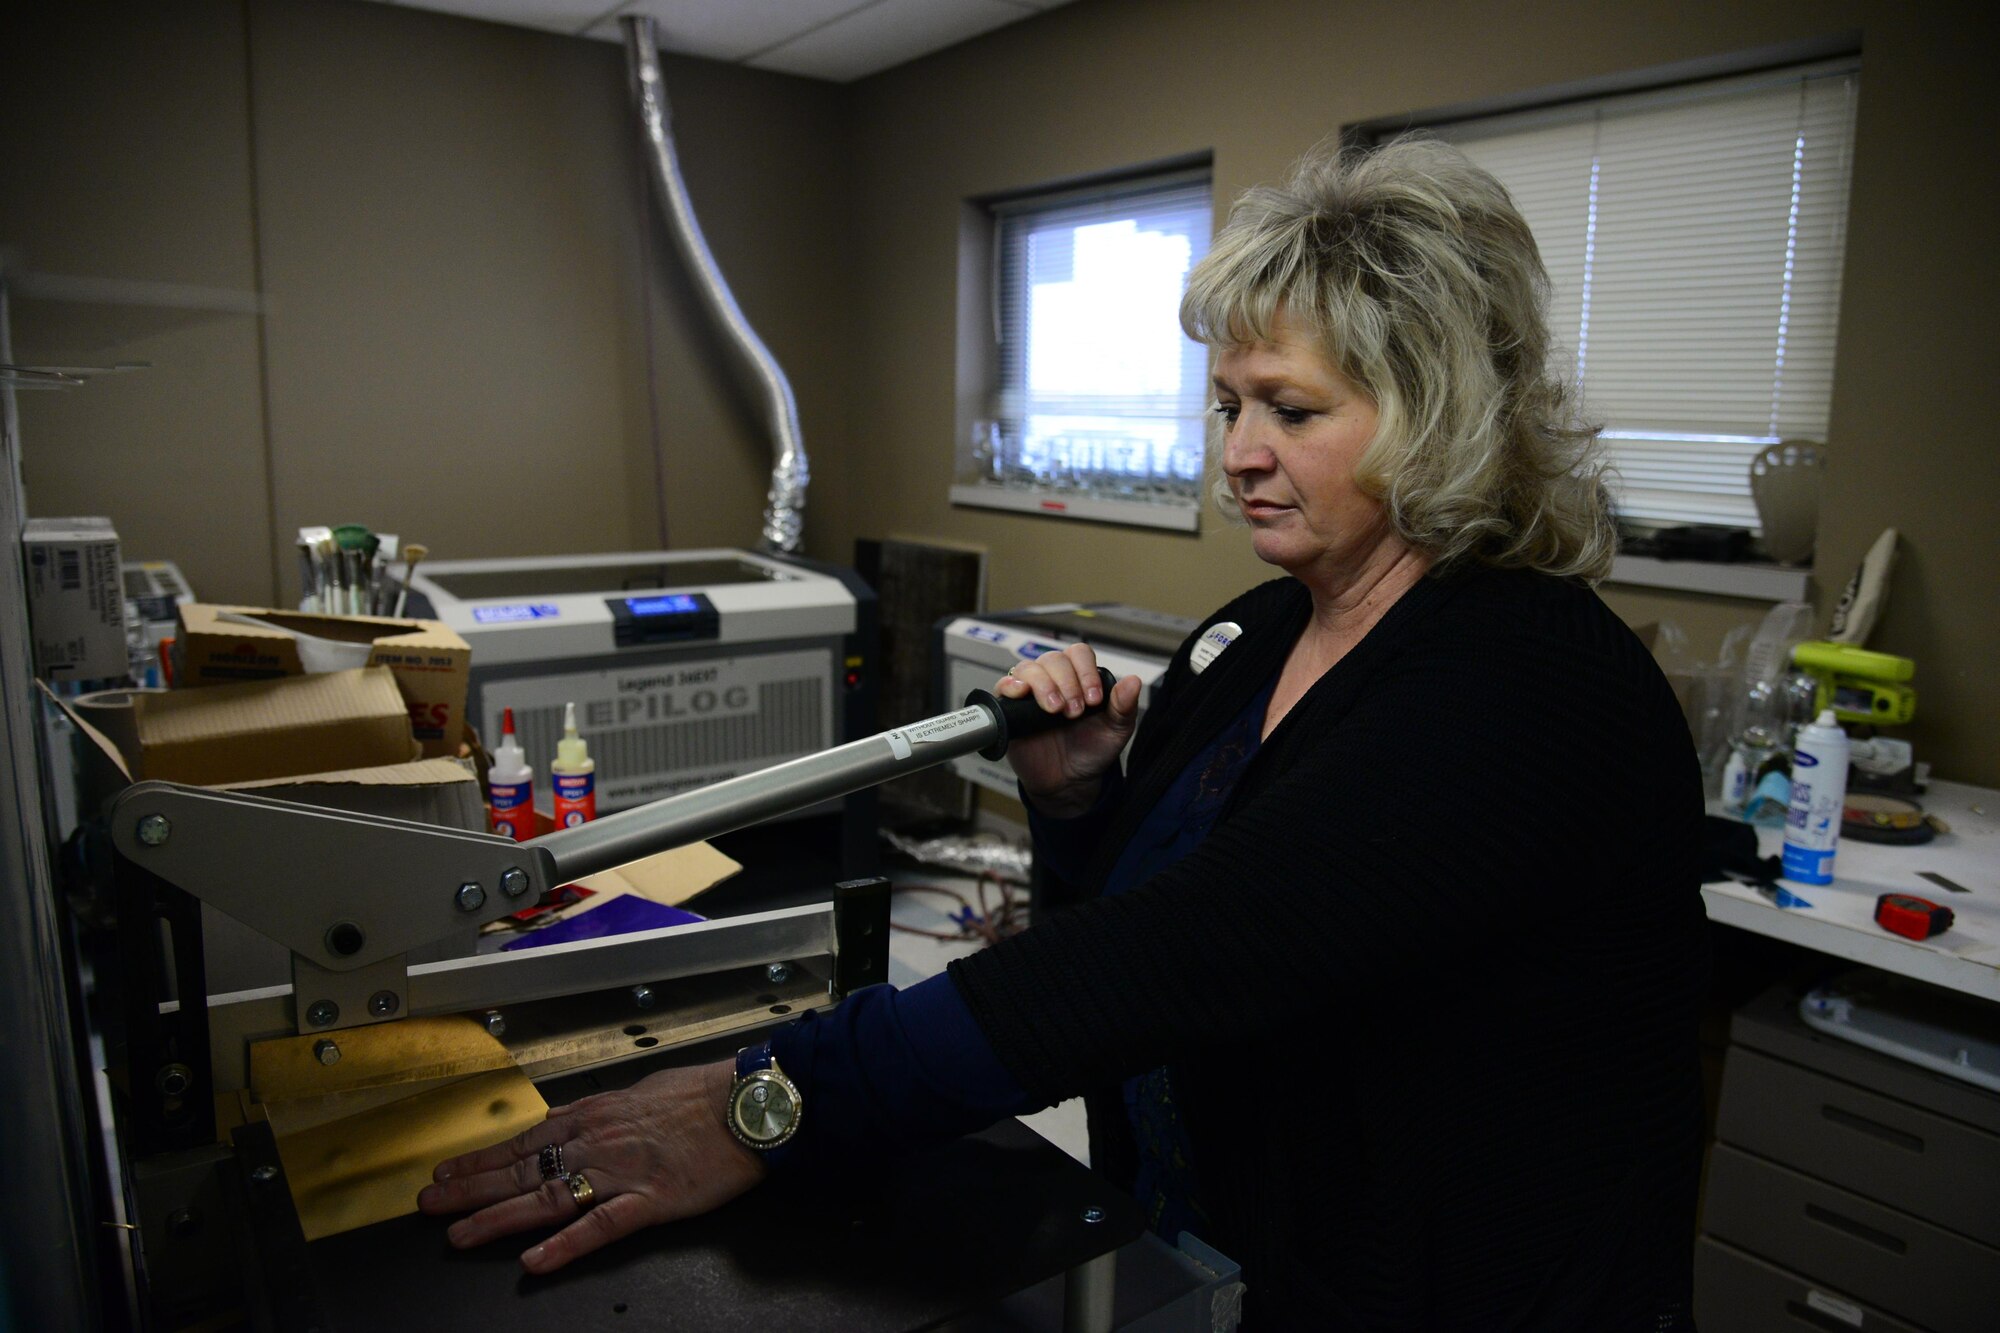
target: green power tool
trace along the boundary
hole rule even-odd
[[[1792,656],[1795,667],[1818,682],[1816,709],[1831,708],[1839,721],[1887,726],[1909,723],[1915,714],[1916,692],[1906,682],[1914,676],[1914,660],[1832,641],[1807,641],[1795,645]]]

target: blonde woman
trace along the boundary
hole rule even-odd
[[[1688,1283],[1701,1126],[1695,1019],[1706,966],[1696,853],[1702,809],[1696,760],[1673,695],[1643,647],[1591,590],[1612,559],[1612,534],[1589,431],[1573,421],[1549,358],[1544,275],[1530,232],[1500,186],[1448,146],[1415,140],[1307,160],[1286,186],[1250,191],[1190,280],[1182,322],[1213,349],[1222,501],[1278,576],[1210,615],[1176,657],[1121,769],[1137,706],[1136,677],[1103,691],[1087,645],[1019,664],[998,689],[1078,719],[1011,751],[1060,911],[919,987],[865,991],[723,1064],[669,1072],[568,1109],[511,1143],[443,1165],[422,1206],[434,1212],[484,1209],[453,1227],[456,1243],[568,1223],[523,1259],[544,1272],[641,1225],[696,1213],[814,1156],[893,1151],[1081,1094],[1090,1098],[1094,1166],[1133,1191],[1163,1235],[1190,1230],[1243,1264],[1250,1328],[1674,1331],[1690,1328]],[[769,1150],[744,1133],[731,1094],[777,1072],[797,1130]],[[582,1216],[570,1190],[535,1183],[529,1163],[557,1143],[603,1201]]]

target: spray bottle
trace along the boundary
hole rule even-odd
[[[517,841],[526,841],[536,836],[533,796],[533,768],[528,764],[516,737],[513,709],[508,708],[503,711],[503,726],[501,742],[494,752],[494,762],[489,775],[490,814],[493,831],[506,834]]]
[[[1850,743],[1831,708],[1822,711],[1815,722],[1799,729],[1793,761],[1791,796],[1783,842],[1781,875],[1786,879],[1809,884],[1829,884],[1833,878],[1833,866],[1844,809],[1844,800],[1850,757]]]
[[[553,816],[557,829],[574,827],[595,818],[594,761],[589,757],[587,744],[577,731],[574,702],[566,703],[563,735],[558,745],[557,756],[550,766],[554,791]]]

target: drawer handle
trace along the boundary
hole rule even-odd
[[[1924,1152],[1924,1141],[1917,1136],[1831,1105],[1822,1105],[1822,1117],[1833,1123],[1915,1153]]]
[[[1858,1325],[1841,1320],[1797,1301],[1787,1301],[1784,1308],[1787,1314],[1797,1323],[1816,1329],[1826,1330],[1830,1333],[1851,1333]]]
[[[1907,1243],[1891,1234],[1838,1214],[1814,1204],[1805,1205],[1805,1215],[1810,1220],[1900,1256],[1907,1253]]]

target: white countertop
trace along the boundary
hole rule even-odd
[[[1832,885],[1781,884],[1813,905],[1809,908],[1779,908],[1752,888],[1727,882],[1702,886],[1709,919],[1963,993],[2000,1001],[2000,791],[1935,780],[1917,802],[1948,823],[1953,831],[1919,847],[1873,844],[1841,839]],[[1912,894],[1950,908],[1956,916],[1952,929],[1928,941],[1914,941],[1889,933],[1872,920],[1877,896],[1890,891]],[[1783,838],[1781,829],[1758,828],[1760,854],[1777,855]],[[1957,894],[1919,877],[1921,871],[1937,872],[1971,891]]]

